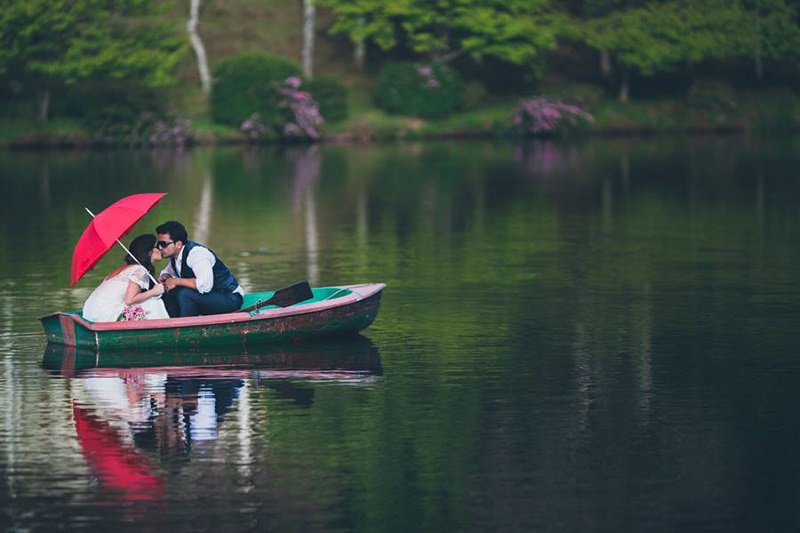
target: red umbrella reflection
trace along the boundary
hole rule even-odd
[[[103,486],[119,491],[129,500],[152,501],[160,500],[163,492],[163,480],[152,473],[146,461],[131,448],[123,443],[116,430],[107,422],[100,419],[73,402],[73,411],[78,437],[84,456],[97,474]]]

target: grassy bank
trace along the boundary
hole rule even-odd
[[[784,95],[748,95],[734,105],[700,106],[677,100],[665,100],[625,103],[603,101],[587,107],[594,118],[592,123],[556,135],[604,135],[676,133],[685,132],[723,132],[744,131],[762,134],[800,131],[800,98]],[[349,117],[342,122],[323,125],[320,129],[323,142],[363,142],[409,139],[475,137],[515,137],[521,134],[513,128],[511,117],[519,99],[499,102],[462,112],[442,120],[423,120],[411,117],[392,116],[369,104],[362,96],[353,100]],[[5,148],[40,147],[80,147],[110,145],[128,145],[132,143],[100,141],[76,120],[56,119],[44,125],[25,119],[0,120],[0,146]],[[200,116],[191,122],[191,143],[201,145],[251,142],[244,134],[236,129],[214,124],[210,119]]]

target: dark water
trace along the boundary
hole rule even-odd
[[[798,347],[800,244],[800,139],[699,138],[599,140],[570,144],[447,143],[144,152],[0,153],[0,525],[10,531],[154,531],[796,531],[800,512],[800,354]],[[72,289],[68,289],[71,249],[88,221],[83,207],[98,211],[125,194],[157,191],[170,193],[132,232],[131,237],[173,217],[223,257],[247,289],[277,288],[302,278],[320,286],[378,281],[388,283],[378,320],[360,337],[345,341],[269,347],[249,352],[132,353],[102,358],[46,346],[37,318],[55,310],[76,308],[122,255],[115,250]]]

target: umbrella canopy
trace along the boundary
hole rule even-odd
[[[72,286],[106,254],[116,242],[128,232],[166,193],[146,193],[128,196],[119,200],[95,216],[84,231],[74,250],[72,260],[70,285]]]

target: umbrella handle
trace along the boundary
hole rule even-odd
[[[144,268],[138,260],[122,242],[117,238],[116,241],[126,252],[130,257],[134,259],[135,262]],[[158,282],[149,271],[145,268],[147,272],[148,276],[153,282],[154,284],[158,284]],[[95,216],[86,206],[85,209],[94,219]]]

